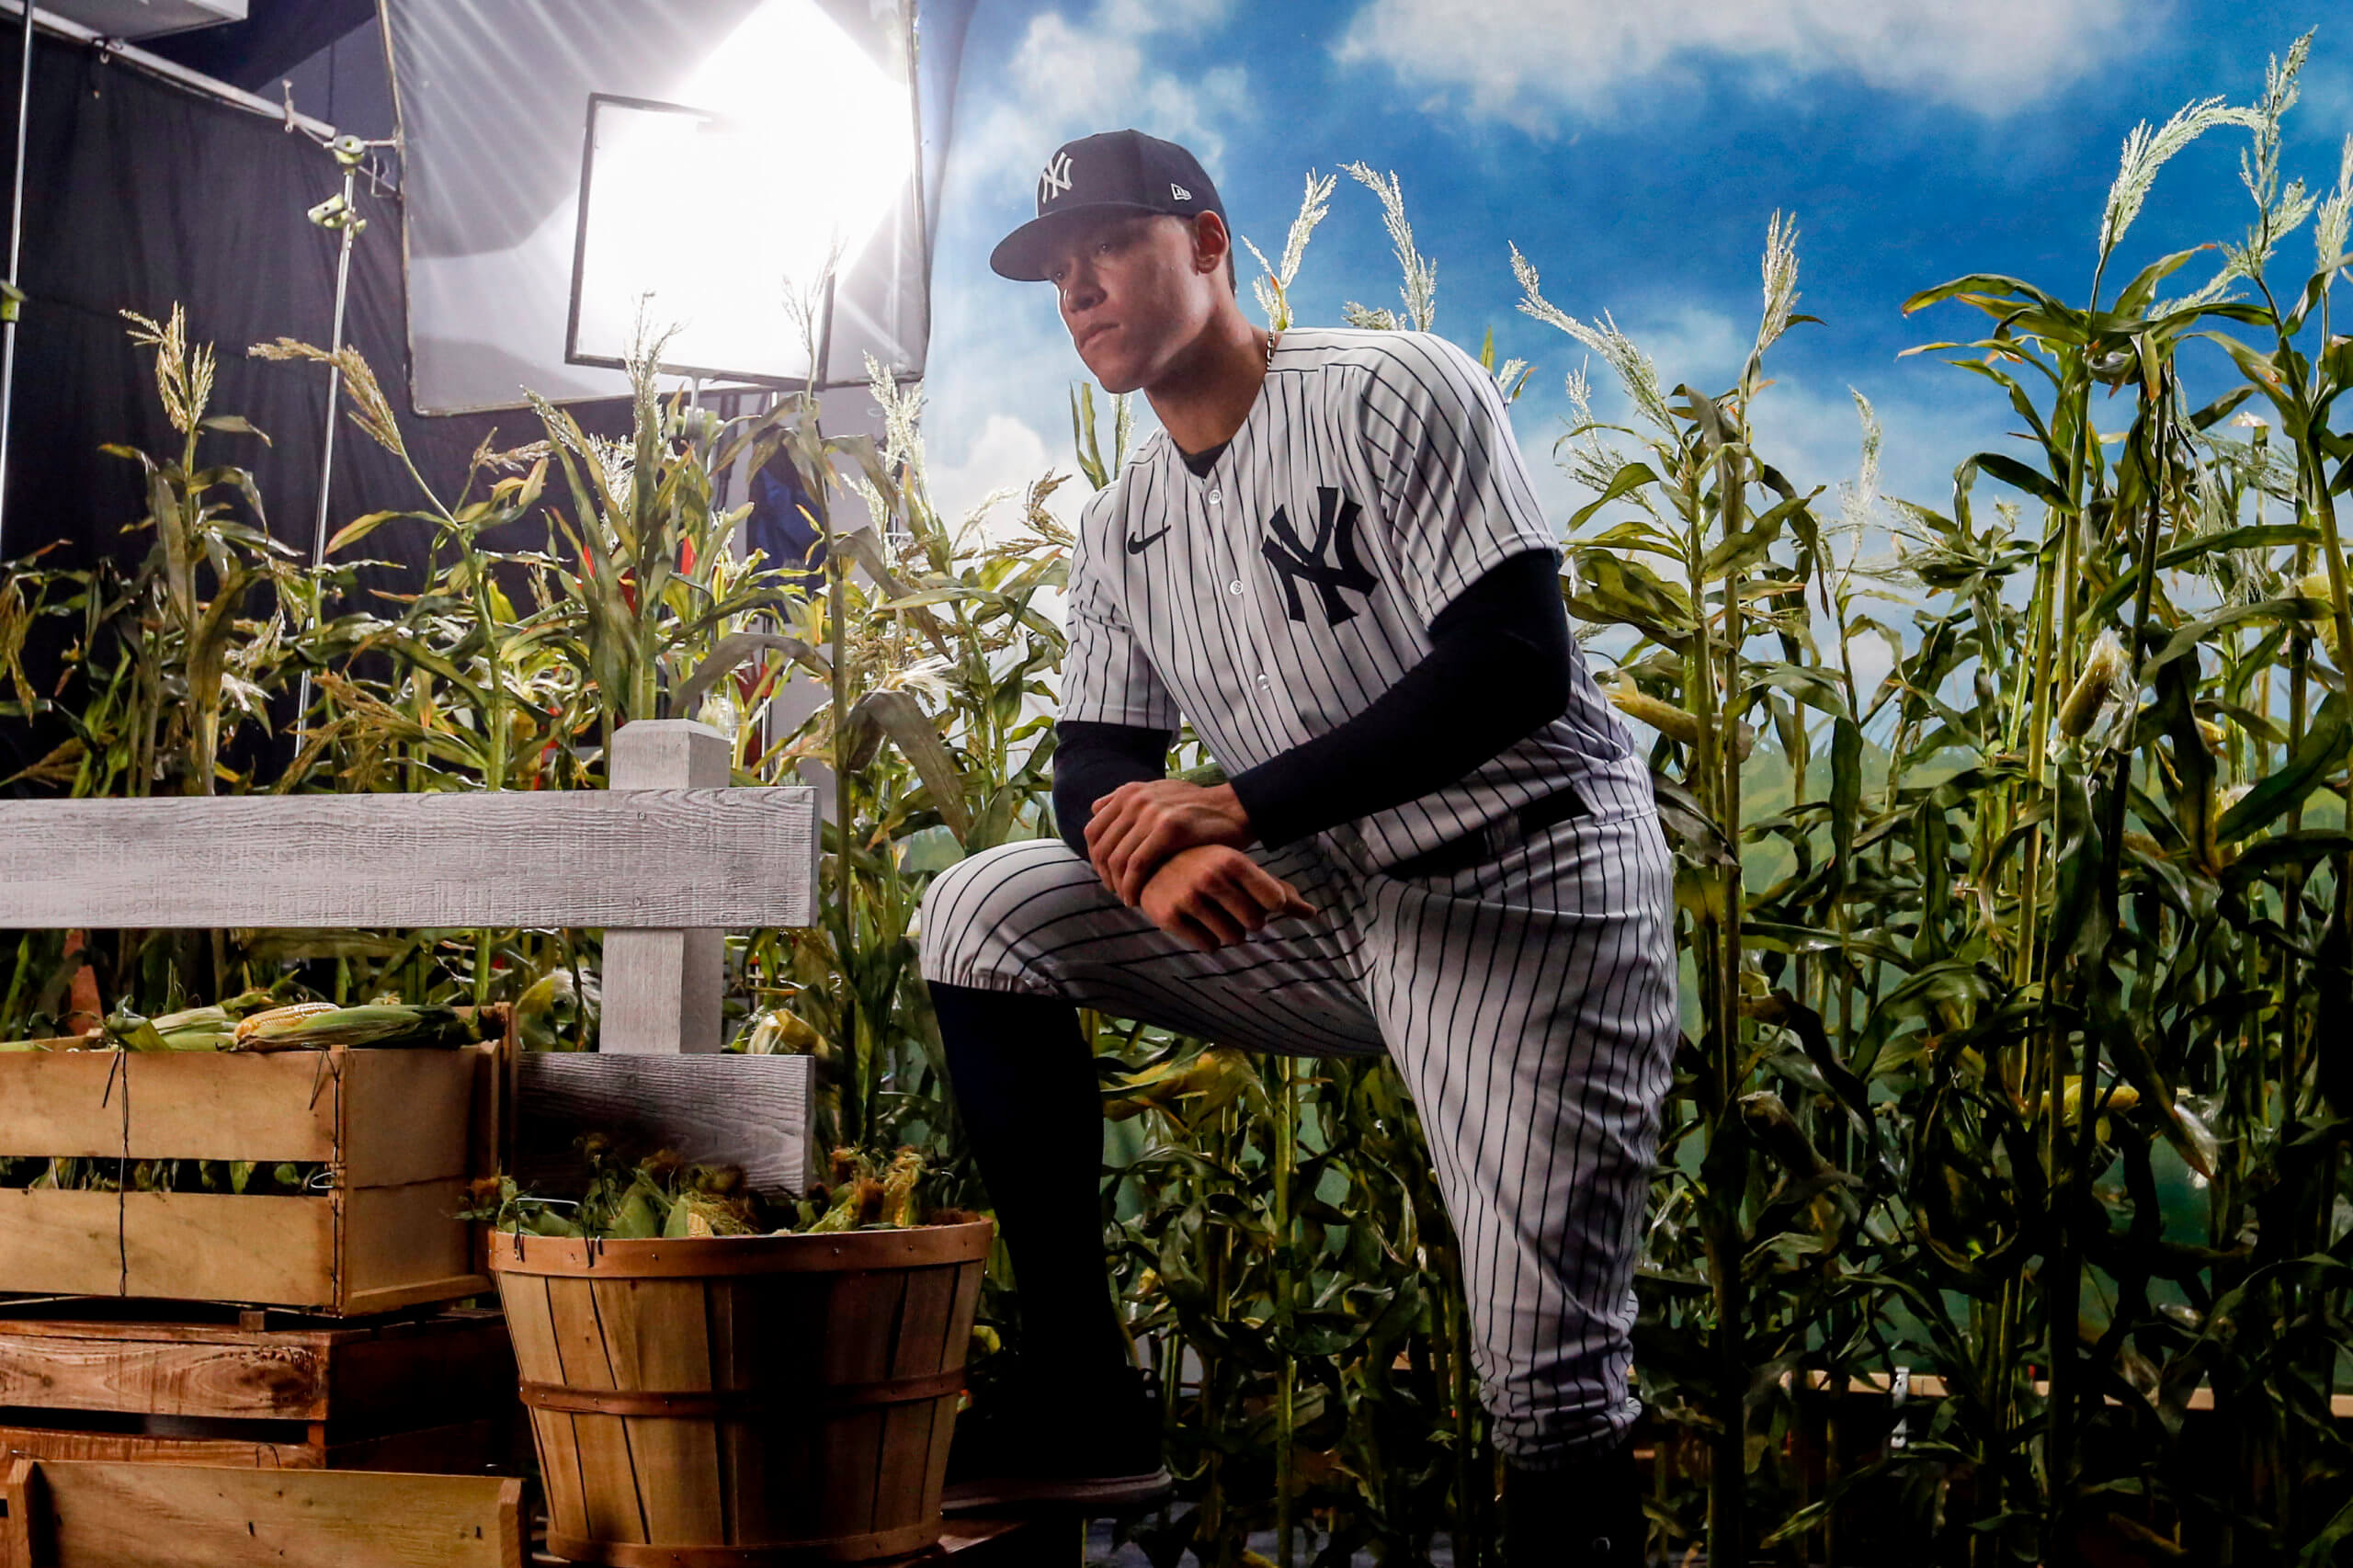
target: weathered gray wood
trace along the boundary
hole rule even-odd
[[[718,1051],[722,1042],[723,932],[716,929],[610,930],[604,945],[600,1050],[606,1052],[669,1054]],[[628,723],[617,734],[608,770],[612,788],[623,790],[721,789],[732,777],[733,742],[710,726],[689,721],[650,721]]]
[[[0,929],[274,926],[297,928],[538,926],[638,929],[808,926],[814,918],[818,813],[813,788],[784,788],[0,801]]]
[[[801,1190],[812,1177],[810,1111],[813,1060],[805,1056],[695,1055],[690,1057],[525,1052],[518,1061],[518,1121],[514,1175],[528,1189],[551,1194],[577,1189],[583,1168],[573,1143],[583,1131],[609,1132],[627,1149],[671,1148],[696,1163],[741,1165],[754,1188]]]

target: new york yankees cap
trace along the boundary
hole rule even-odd
[[[989,264],[997,274],[1016,281],[1045,280],[1051,244],[1063,222],[1077,213],[1125,210],[1189,217],[1207,210],[1225,216],[1213,183],[1192,154],[1182,146],[1130,129],[1095,134],[1064,143],[1045,165],[1037,183],[1036,216],[1006,237],[993,251]]]

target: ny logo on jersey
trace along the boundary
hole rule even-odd
[[[1072,189],[1072,159],[1068,151],[1062,151],[1042,171],[1040,180],[1038,199],[1041,208],[1055,196]]]
[[[1262,552],[1283,584],[1288,618],[1297,622],[1306,619],[1299,587],[1302,578],[1315,588],[1328,626],[1352,619],[1358,611],[1341,597],[1341,588],[1369,595],[1378,585],[1378,579],[1360,561],[1355,541],[1361,507],[1332,487],[1318,487],[1318,516],[1312,542],[1302,542],[1284,508],[1279,507],[1269,519],[1270,536],[1263,542]],[[1333,559],[1324,559],[1328,548]]]

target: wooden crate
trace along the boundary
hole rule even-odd
[[[473,1227],[457,1219],[471,1174],[495,1169],[502,1101],[501,1047],[485,1044],[455,1051],[347,1049],[276,1053],[43,1052],[0,1055],[0,1152],[19,1156],[318,1162],[329,1172],[326,1189],[304,1196],[0,1189],[0,1292],[247,1302],[341,1315],[373,1313],[491,1291]]]
[[[467,1310],[371,1324],[318,1322],[297,1327],[271,1327],[217,1312],[215,1319],[144,1317],[124,1303],[63,1301],[37,1313],[20,1305],[0,1320],[0,1454],[48,1460],[144,1460],[293,1470],[334,1469],[466,1472],[505,1462],[514,1426],[516,1371],[505,1321],[495,1311]]]
[[[233,1469],[20,1459],[0,1467],[0,1563],[8,1568],[520,1568],[523,1559],[521,1482],[514,1479],[351,1472],[263,1474]]]

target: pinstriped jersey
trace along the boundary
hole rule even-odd
[[[1165,433],[1155,433],[1084,513],[1072,563],[1062,719],[1174,730],[1185,719],[1229,776],[1254,767],[1354,717],[1431,651],[1430,623],[1457,595],[1504,559],[1556,544],[1540,510],[1495,382],[1459,347],[1427,333],[1293,329],[1284,334],[1253,408],[1207,475],[1195,476]],[[1651,808],[1648,770],[1573,647],[1572,697],[1564,714],[1449,787],[1328,832],[1334,846],[1370,868],[1390,865],[1484,826],[1572,783],[1599,815]]]

